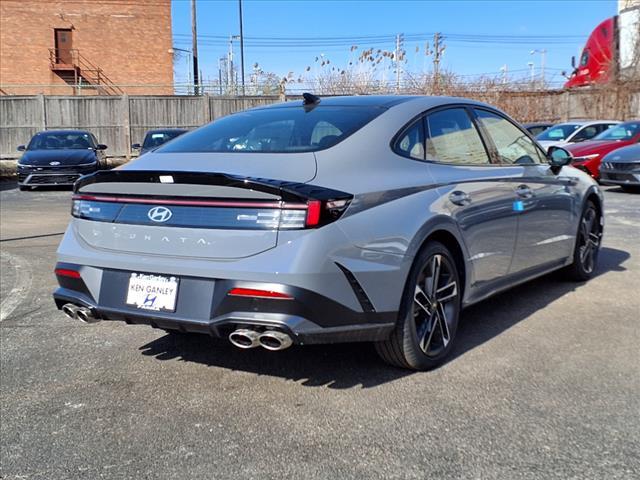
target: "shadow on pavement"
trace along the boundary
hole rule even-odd
[[[0,181],[0,191],[4,191],[8,190],[17,189],[17,181],[13,180],[4,180]]]
[[[456,345],[449,361],[452,361],[466,352],[490,340],[566,294],[580,288],[584,283],[567,280],[561,270],[523,284],[472,306],[464,310],[457,334]],[[622,265],[630,256],[628,252],[610,248],[602,248],[599,255],[598,265],[594,278],[609,272],[619,272],[627,270]]]
[[[356,387],[370,388],[410,375],[414,372],[386,366],[377,356],[372,345],[367,343],[295,346],[276,354],[260,348],[243,351],[231,346],[226,340],[214,340],[203,335],[192,334],[169,334],[140,347],[142,355],[153,356],[159,360],[172,360],[176,359],[229,369],[251,372],[261,375],[275,376],[299,382],[305,386],[344,389]],[[561,273],[552,273],[473,306],[464,311],[456,339],[457,345],[449,361],[490,340],[567,293],[579,288],[582,284],[564,280]],[[625,271],[621,265],[629,256],[628,252],[604,247],[600,253],[599,264],[596,276],[612,271]]]

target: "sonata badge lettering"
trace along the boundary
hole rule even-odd
[[[170,209],[161,206],[157,206],[150,209],[147,214],[149,219],[154,222],[161,223],[168,221],[172,217],[172,213]]]

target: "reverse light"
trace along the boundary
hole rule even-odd
[[[289,300],[293,300],[292,296],[279,292],[268,290],[257,289],[243,288],[234,288],[228,292],[228,296],[249,297],[253,298],[274,299]]]
[[[55,268],[54,272],[57,276],[61,276],[65,277],[78,279],[81,278],[80,273],[77,271],[69,269]]]

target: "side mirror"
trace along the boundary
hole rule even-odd
[[[25,145],[20,145],[17,147],[17,151],[25,151],[26,149]]]
[[[548,157],[551,168],[554,173],[558,173],[563,166],[571,165],[573,158],[570,153],[570,152],[560,147],[551,146],[548,150]]]
[[[98,144],[96,148],[96,150],[105,150],[109,147],[106,145],[102,144]]]
[[[571,65],[574,70],[576,67],[576,61],[575,56],[572,56],[571,59]]]
[[[141,144],[139,143],[135,143],[131,145],[131,148],[134,150],[140,150],[141,148]]]

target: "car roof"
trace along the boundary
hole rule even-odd
[[[317,105],[326,106],[338,106],[353,107],[358,106],[378,108],[390,108],[398,105],[407,103],[420,104],[426,109],[442,105],[451,104],[458,104],[462,103],[489,107],[495,109],[489,105],[466,98],[458,97],[434,96],[406,95],[355,95],[350,96],[320,97],[320,103]],[[303,105],[302,100],[296,100],[257,107],[251,110],[299,107]]]
[[[186,132],[189,130],[182,128],[162,128],[158,129],[147,130],[146,134],[162,133],[167,132]]]
[[[551,126],[556,125],[552,122],[531,122],[522,124],[525,128],[535,127],[544,126]]]
[[[70,134],[90,134],[90,132],[86,130],[66,129],[53,129],[49,130],[46,130],[38,132],[33,136],[49,133]]]

